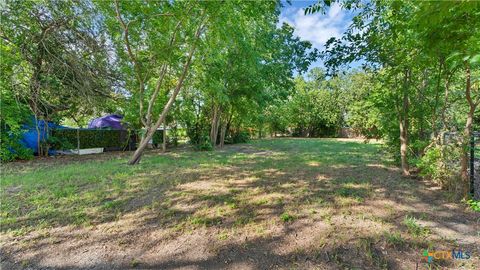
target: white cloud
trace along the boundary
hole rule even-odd
[[[312,42],[313,46],[322,49],[326,41],[332,37],[340,37],[346,28],[346,23],[345,19],[346,15],[345,11],[343,11],[338,3],[334,3],[325,14],[319,13],[308,15],[304,15],[304,10],[300,8],[288,7],[282,11],[280,18],[280,23],[286,22],[295,28],[295,34],[302,39]]]

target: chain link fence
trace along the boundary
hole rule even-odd
[[[470,151],[469,167],[470,177],[470,191],[473,196],[474,200],[480,200],[480,132],[473,132],[470,142],[470,147],[469,145]]]
[[[470,192],[472,196],[475,200],[480,200],[480,132],[473,132],[470,138],[468,146],[469,160],[468,168],[470,184]],[[444,132],[442,145],[453,145],[459,143],[461,134],[454,132]],[[452,169],[459,166],[450,166]],[[458,162],[453,162],[457,165],[459,164],[459,160]]]

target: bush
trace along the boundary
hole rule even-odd
[[[5,48],[10,46],[2,46],[2,60],[0,63],[3,69],[0,73],[0,157],[0,161],[10,161],[16,159],[29,159],[33,157],[33,151],[24,147],[19,143],[24,133],[23,124],[30,119],[30,111],[28,105],[20,102],[14,93],[13,88],[12,79],[11,77],[15,72],[11,64],[15,62],[15,56],[18,53],[13,53],[8,49],[9,52],[5,53]],[[9,63],[8,61],[14,61]]]
[[[163,130],[156,130],[154,134],[153,135],[152,139],[152,143],[157,146],[157,147],[163,143]]]
[[[469,199],[467,202],[467,203],[472,210],[476,212],[480,212],[480,201],[476,201],[472,199]]]
[[[329,137],[338,137],[339,126],[335,125],[329,126],[322,124],[318,124],[314,127],[308,129],[304,127],[295,127],[292,132],[292,136],[295,137],[308,137],[315,138],[320,137],[318,138]]]
[[[209,132],[206,125],[201,125],[197,123],[198,124],[192,125],[187,127],[186,134],[186,135],[189,139],[190,144],[192,144],[196,150],[203,151],[209,151],[213,150],[213,146],[212,146],[210,141]]]
[[[178,139],[179,137],[177,128],[173,128],[167,131],[167,145],[170,147],[177,147],[178,145]],[[157,130],[154,134],[152,138],[152,142],[154,146],[158,148],[159,147],[163,144],[163,130]]]
[[[205,141],[205,138],[208,138],[208,130],[203,126],[199,124],[195,124],[187,127],[186,134],[189,139],[189,141],[193,146],[201,144]]]
[[[134,137],[130,131],[124,130],[89,129],[54,129],[51,135],[57,142],[56,146],[61,148],[54,148],[58,150],[65,149],[76,149],[79,141],[80,149],[93,148],[102,148],[125,149],[129,146],[129,144]]]
[[[248,131],[242,130],[241,131],[235,132],[230,133],[230,137],[225,140],[225,143],[233,144],[240,143],[245,143],[249,141],[250,139],[250,135]]]
[[[41,156],[48,156],[49,151],[51,150],[72,149],[76,148],[76,144],[75,146],[66,139],[61,137],[55,137],[51,135],[47,137],[47,139],[40,142],[40,148],[41,152],[37,154]]]
[[[449,144],[447,145],[437,145],[426,150],[424,156],[419,159],[416,165],[420,170],[420,175],[432,180],[440,185],[444,188],[453,189],[458,178],[460,154],[461,148],[454,144]]]
[[[197,138],[197,143],[192,145],[194,146],[194,148],[199,151],[209,151],[213,150],[213,147],[210,140],[209,136],[208,136],[205,134],[199,138]]]
[[[195,145],[196,150],[203,151],[209,151],[213,150],[213,147],[209,139],[205,140],[202,143]]]
[[[24,147],[20,142],[24,132],[23,125],[29,118],[29,108],[24,104],[18,103],[12,93],[2,84],[0,88],[1,103],[0,110],[0,161],[9,161],[17,159],[29,159],[33,158],[33,150]],[[4,74],[3,75],[8,76]]]
[[[294,216],[290,214],[285,212],[286,213],[284,213],[280,215],[280,219],[284,222],[290,222],[294,220],[295,218]]]
[[[177,147],[179,143],[179,140],[188,138],[187,137],[186,130],[187,129],[179,128],[175,125],[171,127],[171,128],[168,132],[167,130],[168,136],[167,137],[168,143],[170,146]]]
[[[0,159],[2,162],[11,161],[17,159],[27,160],[33,158],[33,151],[25,147],[19,143],[20,137],[19,135],[8,136],[8,132],[5,132],[7,134],[2,134],[0,141]]]
[[[426,151],[423,157],[418,161],[417,165],[418,167],[421,171],[421,175],[432,179],[436,179],[440,177],[440,172],[439,168],[441,165],[441,149],[437,147],[436,148],[432,148]]]

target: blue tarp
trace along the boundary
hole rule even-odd
[[[35,154],[38,154],[38,134],[40,134],[40,141],[44,141],[44,140],[48,139],[48,131],[52,129],[63,129],[68,127],[61,126],[56,124],[52,122],[47,122],[43,120],[36,120],[32,115],[30,123],[24,124],[22,128],[26,130],[23,134],[22,138],[20,142],[23,146],[27,148],[32,149]],[[55,154],[55,150],[50,150],[48,154]],[[36,122],[38,127],[38,132],[36,126]]]
[[[49,121],[39,120],[36,121],[34,116],[31,116],[29,123],[24,124],[22,127],[25,131],[22,136],[20,142],[23,146],[27,148],[32,149],[35,154],[38,154],[38,134],[40,134],[40,141],[44,141],[48,139],[48,132],[54,129],[65,129],[70,127],[62,126]],[[90,129],[99,129],[103,128],[116,129],[126,129],[122,123],[123,116],[115,114],[111,114],[99,118],[93,119],[90,123],[88,127]],[[57,152],[53,149],[49,151],[49,155],[55,155]],[[35,127],[38,126],[38,129]]]

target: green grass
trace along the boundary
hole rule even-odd
[[[414,217],[409,216],[405,216],[403,223],[407,228],[408,232],[414,237],[426,237],[430,234],[430,230],[427,228],[419,224],[417,219]]]
[[[387,244],[394,247],[400,247],[405,244],[405,240],[399,232],[385,232],[385,234],[384,234]]]
[[[17,248],[25,248],[25,252],[54,248],[61,240],[65,231],[71,231],[73,236],[79,231],[104,230],[113,242],[127,249],[133,245],[130,230],[157,243],[172,243],[190,235],[195,239],[200,235],[208,236],[216,253],[222,246],[234,248],[238,242],[244,248],[264,241],[272,246],[298,239],[299,246],[292,252],[319,258],[327,257],[330,262],[343,269],[363,268],[390,269],[393,259],[417,261],[418,250],[432,246],[439,248],[452,245],[450,240],[442,237],[434,227],[430,229],[426,224],[442,224],[442,216],[464,214],[442,206],[442,201],[425,195],[426,187],[416,179],[403,178],[399,169],[389,165],[380,145],[330,139],[285,139],[254,140],[247,144],[233,145],[211,152],[173,151],[165,154],[149,152],[138,166],[126,166],[128,155],[112,155],[90,156],[91,160],[74,161],[63,158],[32,162],[28,167],[18,163],[2,165],[0,217],[0,235]],[[131,267],[143,266],[135,256],[131,256]],[[40,248],[36,245],[50,242],[54,244]],[[102,238],[84,240],[94,242]],[[186,242],[191,246],[198,243]]]
[[[289,222],[294,220],[295,218],[294,216],[288,213],[282,213],[284,214],[280,215],[280,219],[284,222]]]
[[[95,160],[95,156],[89,161],[60,164],[46,164],[22,168],[3,164],[0,194],[3,199],[0,208],[0,230],[21,233],[41,228],[69,225],[86,226],[115,220],[123,214],[143,209],[157,212],[168,225],[189,224],[193,226],[211,226],[225,223],[229,218],[236,227],[256,221],[259,209],[270,207],[284,208],[288,206],[294,208],[300,205],[318,207],[337,203],[344,204],[361,203],[371,195],[368,173],[361,179],[353,177],[337,178],[324,186],[315,176],[320,172],[333,175],[357,166],[380,162],[380,145],[338,141],[327,139],[280,139],[276,140],[258,140],[245,145],[238,152],[236,146],[213,152],[173,152],[165,155],[153,154],[146,155],[138,166],[126,166],[127,159],[114,157],[108,160]],[[182,184],[195,183],[199,178],[221,182],[228,190],[220,192],[188,188],[180,189]],[[188,205],[201,205],[190,212],[175,208],[179,202]],[[248,178],[247,187],[238,188],[231,181]],[[288,217],[283,215],[280,220],[289,221],[298,213],[289,213]]]

